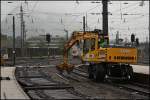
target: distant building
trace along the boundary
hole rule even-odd
[[[44,36],[39,36],[37,37],[29,38],[26,42],[26,43],[28,46],[27,47],[31,48],[35,47],[33,48],[38,47],[38,48],[42,47],[49,48],[47,47],[52,48],[60,48],[60,47],[64,41],[64,38],[60,37],[56,36],[58,37],[51,37],[51,40],[49,44],[47,42]]]

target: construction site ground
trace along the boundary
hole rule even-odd
[[[71,73],[72,74],[67,74],[65,71],[63,75],[62,75],[57,71],[55,66],[58,64],[62,63],[62,59],[57,59],[55,60],[50,60],[49,64],[41,65],[37,63],[38,64],[33,64],[27,65],[29,64],[24,65],[20,65],[16,71],[16,77],[18,77],[17,79],[20,80],[19,77],[22,77],[21,81],[23,79],[24,79],[23,77],[27,77],[24,75],[33,76],[38,76],[42,73],[40,72],[44,73],[45,76],[51,80],[55,81],[60,83],[67,84],[72,87],[73,87],[75,93],[70,93],[75,95],[76,96],[75,99],[83,99],[87,98],[94,99],[149,99],[149,96],[142,95],[137,92],[133,91],[126,90],[121,87],[117,87],[106,83],[107,82],[102,82],[98,83],[85,77]],[[61,98],[67,99],[73,98],[75,97],[73,96],[67,98],[67,95],[66,96],[66,98],[64,98],[65,95],[59,91],[57,90],[53,90],[53,91],[48,89],[44,90],[38,90],[42,92],[38,92],[41,93],[45,93],[45,95],[50,96],[51,96],[51,93],[55,93],[55,95],[53,94],[51,98],[61,99]],[[39,78],[33,79],[31,78],[33,77],[26,79],[39,84],[46,84],[44,80]],[[77,65],[82,64],[80,63],[82,62],[77,59],[73,59],[75,60],[70,60],[70,63]],[[36,99],[35,93],[34,96],[32,95],[31,90],[29,90],[28,95],[34,99]],[[86,66],[81,68],[78,68],[86,72],[87,70]],[[36,95],[41,95],[37,93]],[[76,98],[77,97],[82,97],[80,98]],[[32,92],[34,91],[33,89]],[[41,73],[38,73],[39,72]],[[21,75],[23,76],[20,76]]]

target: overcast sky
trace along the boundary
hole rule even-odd
[[[26,36],[31,36],[44,34],[47,32],[60,35],[65,35],[65,33],[62,29],[67,29],[70,35],[72,31],[75,31],[82,30],[82,17],[87,15],[87,26],[88,24],[87,30],[92,30],[95,28],[102,28],[102,3],[91,3],[91,1],[78,1],[80,2],[72,1],[29,1],[25,3],[24,2],[16,1],[12,3],[8,3],[8,1],[2,1],[1,4],[1,21],[5,21],[7,17],[6,15],[9,13],[19,13],[19,9],[21,4],[22,3],[24,10],[24,11],[28,17],[25,16],[26,26],[27,30],[30,30],[31,26],[32,19],[36,25],[34,23],[34,28],[41,29],[43,30],[43,33],[41,32],[34,34],[28,31]],[[113,15],[109,15],[109,35],[111,39],[115,39],[115,35],[118,30],[120,34],[121,39],[127,37],[129,40],[130,38],[131,33],[137,34],[136,35],[139,39],[140,37],[140,41],[145,41],[147,36],[149,40],[149,29],[148,31],[149,25],[149,2],[145,0],[143,6],[140,6],[141,2],[142,1],[110,1],[108,5],[108,11]],[[126,13],[127,15],[122,15]],[[18,22],[19,24],[19,20],[18,18]]]

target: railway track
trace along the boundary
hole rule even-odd
[[[130,92],[132,93],[130,94],[138,94],[149,97],[150,96],[150,92],[149,89],[141,87],[142,86],[137,85],[129,84],[131,83],[127,84],[126,83],[124,84],[114,83],[110,82],[106,82],[106,84],[114,86],[120,88],[120,89],[124,89]]]
[[[39,69],[41,68],[28,68],[30,67],[26,68],[23,67],[19,68],[18,68],[16,72],[17,79],[18,81],[21,85],[24,90],[28,95],[31,99],[85,99],[89,97],[84,95],[83,95],[74,90],[74,88],[68,84],[63,84],[65,83],[58,82],[54,80],[49,76],[47,76],[44,72]]]
[[[70,80],[78,82],[80,82],[80,80],[76,78],[75,79],[71,73],[71,75],[69,74],[70,75],[65,74],[61,74],[55,73],[59,76],[64,78],[63,79],[70,81],[68,80]]]
[[[78,82],[81,82],[83,78],[86,79],[88,78],[88,76],[87,72],[83,70],[78,68],[74,68],[74,69],[70,74],[66,73],[61,74],[57,73],[56,74],[61,78],[68,81],[70,80]]]
[[[130,82],[130,84],[144,88],[150,89],[150,86],[148,85],[135,82]]]
[[[36,64],[37,67],[28,67],[29,66],[23,67],[19,67],[17,72],[16,75],[19,82],[24,90],[28,95],[31,99],[87,99],[92,98],[91,96],[83,94],[78,91],[74,88],[74,85],[70,84],[70,82],[74,84],[75,83],[80,84],[81,87],[88,88],[88,85],[83,85],[87,82],[89,82],[89,86],[92,86],[92,88],[101,88],[98,86],[100,86],[99,84],[94,82],[94,85],[92,81],[88,79],[88,75],[87,72],[82,69],[78,68],[75,68],[71,74],[60,74],[56,72],[52,72],[56,74],[55,75],[59,76],[62,80],[66,81],[66,83],[59,81],[53,80],[53,78],[51,76],[49,71],[45,72],[45,70],[41,70],[45,67],[40,67],[40,64]],[[102,83],[99,83],[102,84],[107,88],[108,87],[113,87],[114,89],[118,89],[126,91],[132,95],[139,95],[143,96],[147,98],[149,97],[149,91],[145,89],[149,88],[140,84],[136,85],[137,83],[122,84],[106,81]]]
[[[113,82],[109,80],[105,80],[104,84],[112,85],[113,86],[124,89],[131,92],[132,93],[143,95],[149,97],[150,95],[150,90],[149,92],[150,86],[148,85],[147,85],[135,82],[123,83],[122,84]],[[82,70],[78,68],[74,68],[76,69],[73,71],[73,73],[85,78],[88,78],[88,76],[87,72]]]
[[[82,77],[87,79],[88,78],[88,74],[87,73],[82,71],[83,70],[78,70],[77,68],[75,69],[74,69],[72,73]]]

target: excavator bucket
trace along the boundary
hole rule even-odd
[[[73,71],[74,65],[69,64],[65,63],[61,64],[56,66],[57,69],[60,73],[64,73],[62,72],[66,70],[68,73],[69,73]]]

